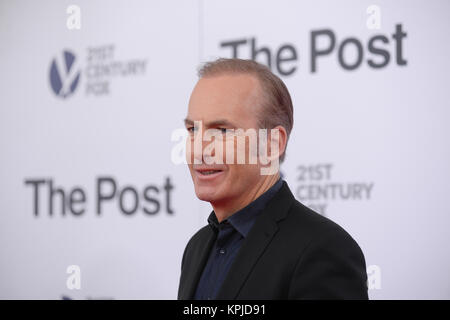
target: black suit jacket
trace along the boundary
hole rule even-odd
[[[368,299],[366,266],[363,252],[351,236],[337,224],[306,207],[295,199],[285,181],[282,187],[268,203],[245,239],[218,293],[217,299]],[[192,299],[216,236],[212,228],[208,225],[201,229],[190,239],[183,253],[178,299]]]

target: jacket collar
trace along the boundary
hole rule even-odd
[[[252,202],[243,208],[239,210],[226,219],[220,223],[218,221],[214,211],[212,211],[208,218],[208,222],[211,227],[217,232],[223,224],[228,223],[238,232],[245,238],[248,234],[252,227],[258,216],[263,210],[272,197],[277,193],[282,186],[283,181],[280,177],[273,185],[256,199]]]

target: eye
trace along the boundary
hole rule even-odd
[[[196,130],[196,128],[192,126],[186,128],[189,133],[194,133]]]
[[[227,128],[218,128],[221,132],[222,134],[226,134],[227,133],[229,129]]]

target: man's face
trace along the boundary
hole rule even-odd
[[[244,150],[237,150],[236,137],[228,136],[228,142],[234,139],[234,143],[226,145],[226,129],[236,129],[240,128],[246,130],[250,128],[257,130],[257,117],[260,111],[259,101],[260,89],[257,78],[247,75],[221,75],[199,79],[190,97],[186,126],[190,136],[186,154],[197,197],[201,200],[218,203],[233,200],[251,192],[261,178],[259,164],[248,164],[249,142],[247,138],[245,145],[246,160],[244,165],[236,163],[236,153]],[[204,141],[198,152],[194,153],[194,136],[200,132],[204,134],[207,129],[213,129],[217,133],[223,133],[223,149],[222,164],[205,164],[206,155],[216,156],[215,151],[204,153],[208,144],[213,145],[212,141]],[[225,158],[231,144],[233,149],[235,161],[231,163]],[[194,121],[201,121],[202,128],[194,128]],[[201,164],[194,163],[194,158],[201,160]],[[215,169],[215,173],[207,174],[210,169]]]

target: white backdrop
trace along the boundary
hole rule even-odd
[[[449,100],[448,81],[450,46],[448,40],[450,2],[444,1],[174,1],[0,1],[0,159],[0,298],[77,299],[172,299],[176,298],[182,252],[188,240],[205,222],[211,206],[196,199],[187,167],[171,162],[172,131],[183,126],[189,95],[196,81],[196,70],[200,63],[219,57],[250,58],[269,65],[285,81],[293,97],[295,121],[282,174],[299,200],[340,224],[354,237],[366,255],[371,299],[450,299],[450,253],[447,249],[450,207],[446,194],[450,188]],[[65,12],[71,4],[80,8],[81,29],[68,29],[67,22],[74,14]],[[72,288],[75,273],[82,287]],[[74,265],[80,268],[74,273],[66,268]],[[367,12],[373,4],[378,10]]]

